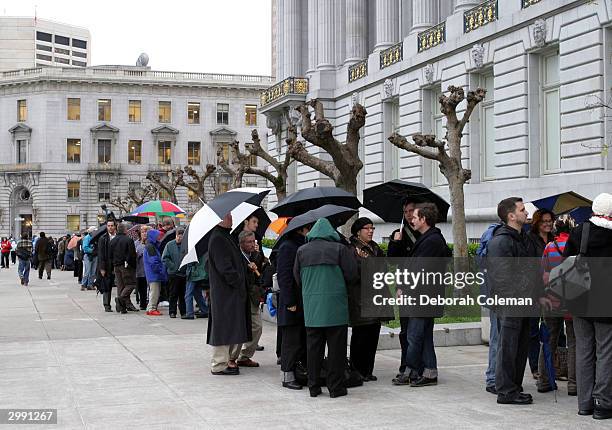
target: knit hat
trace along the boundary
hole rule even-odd
[[[612,216],[612,195],[607,193],[601,193],[593,200],[592,207],[592,211],[594,215],[605,216]]]
[[[369,218],[365,217],[360,217],[355,221],[351,227],[351,234],[354,235],[366,225],[370,224],[374,224],[373,223]]]

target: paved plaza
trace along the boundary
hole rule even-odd
[[[58,408],[58,424],[49,428],[94,428],[107,429],[130,428],[165,429],[180,428],[243,429],[446,428],[609,428],[589,418],[578,417],[576,399],[567,396],[566,383],[561,381],[557,404],[551,394],[538,394],[533,379],[525,380],[526,390],[534,395],[534,406],[497,406],[494,396],[484,391],[483,376],[487,359],[487,348],[483,346],[437,348],[440,377],[439,386],[420,388],[397,387],[390,384],[399,363],[399,350],[383,351],[377,356],[375,373],[380,380],[350,390],[346,398],[330,399],[326,392],[317,398],[309,398],[307,390],[293,391],[281,388],[275,354],[275,326],[266,322],[261,343],[266,349],[253,357],[263,366],[255,369],[241,369],[241,376],[212,376],[209,369],[210,351],[205,342],[206,320],[185,320],[145,316],[143,312],[125,315],[103,312],[100,296],[91,291],[81,292],[71,273],[54,271],[52,281],[32,279],[29,288],[19,286],[15,268],[0,274],[0,408]]]

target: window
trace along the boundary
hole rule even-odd
[[[251,167],[256,167],[257,165],[257,159],[258,157],[256,155],[250,154],[249,150],[249,148],[253,146],[253,144],[250,144],[246,143],[245,146],[245,152],[250,155],[248,157],[248,166]]]
[[[110,195],[110,182],[98,182],[98,201],[102,202],[106,202],[110,201],[111,196]]]
[[[129,182],[128,185],[128,191],[135,192],[141,189],[141,183],[139,182]]]
[[[388,137],[395,133],[399,133],[399,122],[400,118],[399,111],[399,100],[393,99],[384,102],[383,107],[384,129],[385,135],[386,135],[384,147],[384,164],[384,178],[386,181],[400,178],[399,177],[399,168],[400,160],[398,148],[393,145],[388,141]]]
[[[81,139],[67,139],[67,163],[80,163],[81,145]]]
[[[67,119],[70,120],[80,120],[80,98],[68,98],[67,101]]]
[[[229,163],[230,159],[230,148],[229,143],[219,143],[218,146],[221,149],[220,154],[218,151],[218,160],[222,159]]]
[[[80,230],[80,215],[76,214],[78,215],[67,215],[67,230],[73,232],[81,231]]]
[[[56,53],[67,55],[70,55],[70,50],[66,49],[60,48],[55,47],[54,50],[55,54]]]
[[[111,140],[107,139],[98,139],[97,143],[98,145],[98,164],[106,164],[111,162]]]
[[[98,121],[111,121],[111,100],[109,99],[99,99],[98,102]]]
[[[23,164],[27,163],[27,141],[25,140],[17,140],[16,143],[16,163],[19,164]]]
[[[171,141],[158,141],[158,164],[166,165],[171,164]]]
[[[481,128],[480,133],[482,165],[483,172],[482,177],[484,180],[495,179],[495,136],[494,113],[494,78],[492,74],[486,74],[481,77],[481,87],[487,90],[487,95],[481,104]]]
[[[40,44],[36,44],[36,49],[50,52],[52,51],[52,47],[47,45]]]
[[[128,117],[129,122],[141,122],[141,101],[139,100],[129,100]]]
[[[169,101],[161,101],[160,100],[158,109],[159,117],[159,122],[162,123],[170,123],[171,121],[171,102]]]
[[[199,165],[200,163],[200,149],[201,147],[200,142],[188,142],[188,165]]]
[[[140,140],[128,140],[128,164],[141,164],[142,158],[141,159],[142,141]]]
[[[25,100],[18,100],[17,103],[17,121],[20,122],[25,122],[27,119],[27,101]]]
[[[68,37],[56,35],[55,34],[54,39],[55,43],[69,46],[70,44],[70,40]]]
[[[230,189],[230,185],[229,182],[224,181],[224,182],[219,183],[219,194],[222,194],[226,192]]]
[[[55,57],[55,62],[57,63],[66,64],[70,64],[70,60],[68,59],[57,57]]]
[[[72,60],[72,64],[76,66],[85,67],[86,67],[87,64],[85,62],[74,60]]]
[[[217,105],[217,124],[228,124],[229,106],[228,104],[224,104],[220,103],[218,104]]]
[[[72,56],[76,57],[85,58],[87,57],[87,54],[82,52],[72,50]]]
[[[36,54],[36,59],[41,60],[47,61],[51,62],[52,61],[52,57],[50,55]]]
[[[68,181],[67,186],[67,195],[68,201],[78,201],[80,197],[80,182],[76,181]]]
[[[194,102],[188,102],[188,123],[191,124],[199,124],[200,122],[200,103]]]
[[[246,105],[245,108],[245,124],[248,126],[256,126],[257,124],[257,106],[255,105]]]
[[[52,35],[48,33],[39,31],[37,31],[36,34],[36,39],[41,41],[52,42]]]
[[[432,127],[431,133],[435,135],[437,140],[443,140],[445,133],[445,116],[441,112],[441,108],[439,99],[442,94],[441,88],[439,87],[431,90],[431,107],[432,117],[431,121]],[[433,160],[432,182],[433,186],[437,186],[446,184],[446,179],[439,169],[439,162]]]
[[[560,123],[560,106],[559,87],[560,83],[559,58],[559,54],[557,50],[556,52],[543,56],[541,64],[541,85],[542,127],[542,133],[543,151],[542,155],[544,163],[544,172],[548,173],[552,172],[559,171],[561,167],[561,146]]]
[[[72,46],[75,47],[83,49],[87,49],[87,41],[85,41],[78,39],[73,38],[72,41]]]

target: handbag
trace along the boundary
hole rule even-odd
[[[586,222],[583,225],[579,254],[575,256],[571,256],[566,259],[559,265],[552,269],[550,273],[547,291],[560,298],[566,300],[574,300],[590,291],[591,283],[591,276],[589,267],[588,267],[586,254],[589,236],[590,223]]]

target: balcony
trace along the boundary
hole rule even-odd
[[[368,75],[368,60],[366,59],[350,66],[349,65],[348,72],[348,82],[350,83],[365,77]]]
[[[121,170],[121,165],[118,163],[88,163],[87,168],[88,172],[92,173],[101,172],[110,172],[119,173]]]
[[[417,40],[417,52],[422,52],[432,48],[441,44],[446,41],[446,24],[447,23],[443,22],[422,32],[418,33]]]
[[[497,0],[489,0],[465,12],[463,21],[464,25],[464,33],[468,33],[498,19],[498,9]]]
[[[27,173],[34,172],[41,173],[41,163],[16,163],[14,164],[0,164],[0,173]]]
[[[521,0],[522,2],[522,7],[523,9],[528,8],[528,7],[541,2],[543,0]]]
[[[308,79],[301,77],[290,77],[274,85],[261,93],[260,98],[260,112],[265,112],[282,103],[279,102],[291,101],[304,102],[308,93],[309,89]]]
[[[380,70],[390,66],[403,60],[403,43],[401,42],[388,48],[380,52]]]

